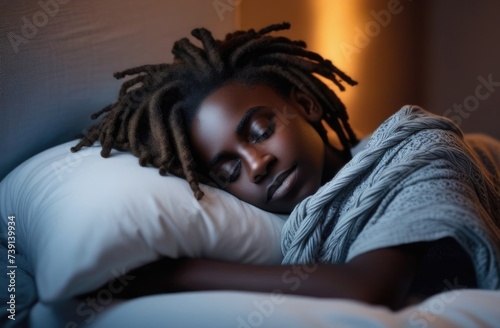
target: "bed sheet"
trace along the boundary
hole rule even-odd
[[[109,299],[101,303],[76,300],[48,305],[37,303],[32,309],[30,317],[31,327],[89,327],[98,328],[121,327],[238,327],[244,328],[255,327],[412,327],[500,327],[500,291],[472,290],[473,289],[447,291],[436,295],[423,302],[395,312],[381,306],[371,306],[356,301],[313,298],[309,297],[262,293],[229,291],[191,292],[150,296],[126,301],[117,299]]]

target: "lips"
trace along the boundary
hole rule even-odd
[[[274,198],[278,198],[285,195],[293,186],[297,177],[297,173],[296,169],[298,163],[294,162],[291,168],[279,174],[268,188],[267,193],[267,203]]]

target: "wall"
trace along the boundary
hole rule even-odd
[[[93,124],[89,115],[115,100],[122,81],[117,81],[111,76],[114,72],[145,64],[167,62],[172,60],[171,48],[175,40],[188,36],[193,28],[203,26],[209,28],[218,39],[235,28],[236,18],[234,7],[227,7],[222,11],[215,7],[213,0],[188,0],[178,1],[146,0],[80,1],[58,0],[21,0],[17,1],[0,1],[0,152],[1,156],[0,179],[24,160],[49,147],[74,139],[76,135]]]
[[[440,0],[426,2],[426,40],[424,57],[421,104],[439,114],[444,114],[456,121],[465,131],[470,132],[480,131],[493,135],[500,140],[500,2],[493,0],[467,1]],[[496,81],[488,88],[482,87],[484,79]]]

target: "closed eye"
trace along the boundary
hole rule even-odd
[[[229,183],[231,183],[238,179],[240,175],[241,171],[241,159],[228,159],[226,160],[220,160],[220,164],[216,166],[220,169],[215,171],[211,171],[215,173],[210,175],[215,181],[221,189],[225,189]]]
[[[251,138],[253,143],[258,143],[263,141],[267,139],[274,133],[276,125],[275,117],[274,117],[267,119],[266,125],[261,124],[263,123],[253,124],[252,126],[252,130],[251,134],[253,137]]]
[[[230,183],[235,181],[239,176],[241,171],[241,161],[242,160],[238,159],[233,167],[234,168],[231,172],[229,177],[229,181]]]

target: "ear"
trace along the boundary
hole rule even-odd
[[[318,123],[322,121],[323,115],[323,110],[314,100],[309,94],[307,94],[295,87],[292,88],[290,99],[297,104],[303,115],[310,123]]]

